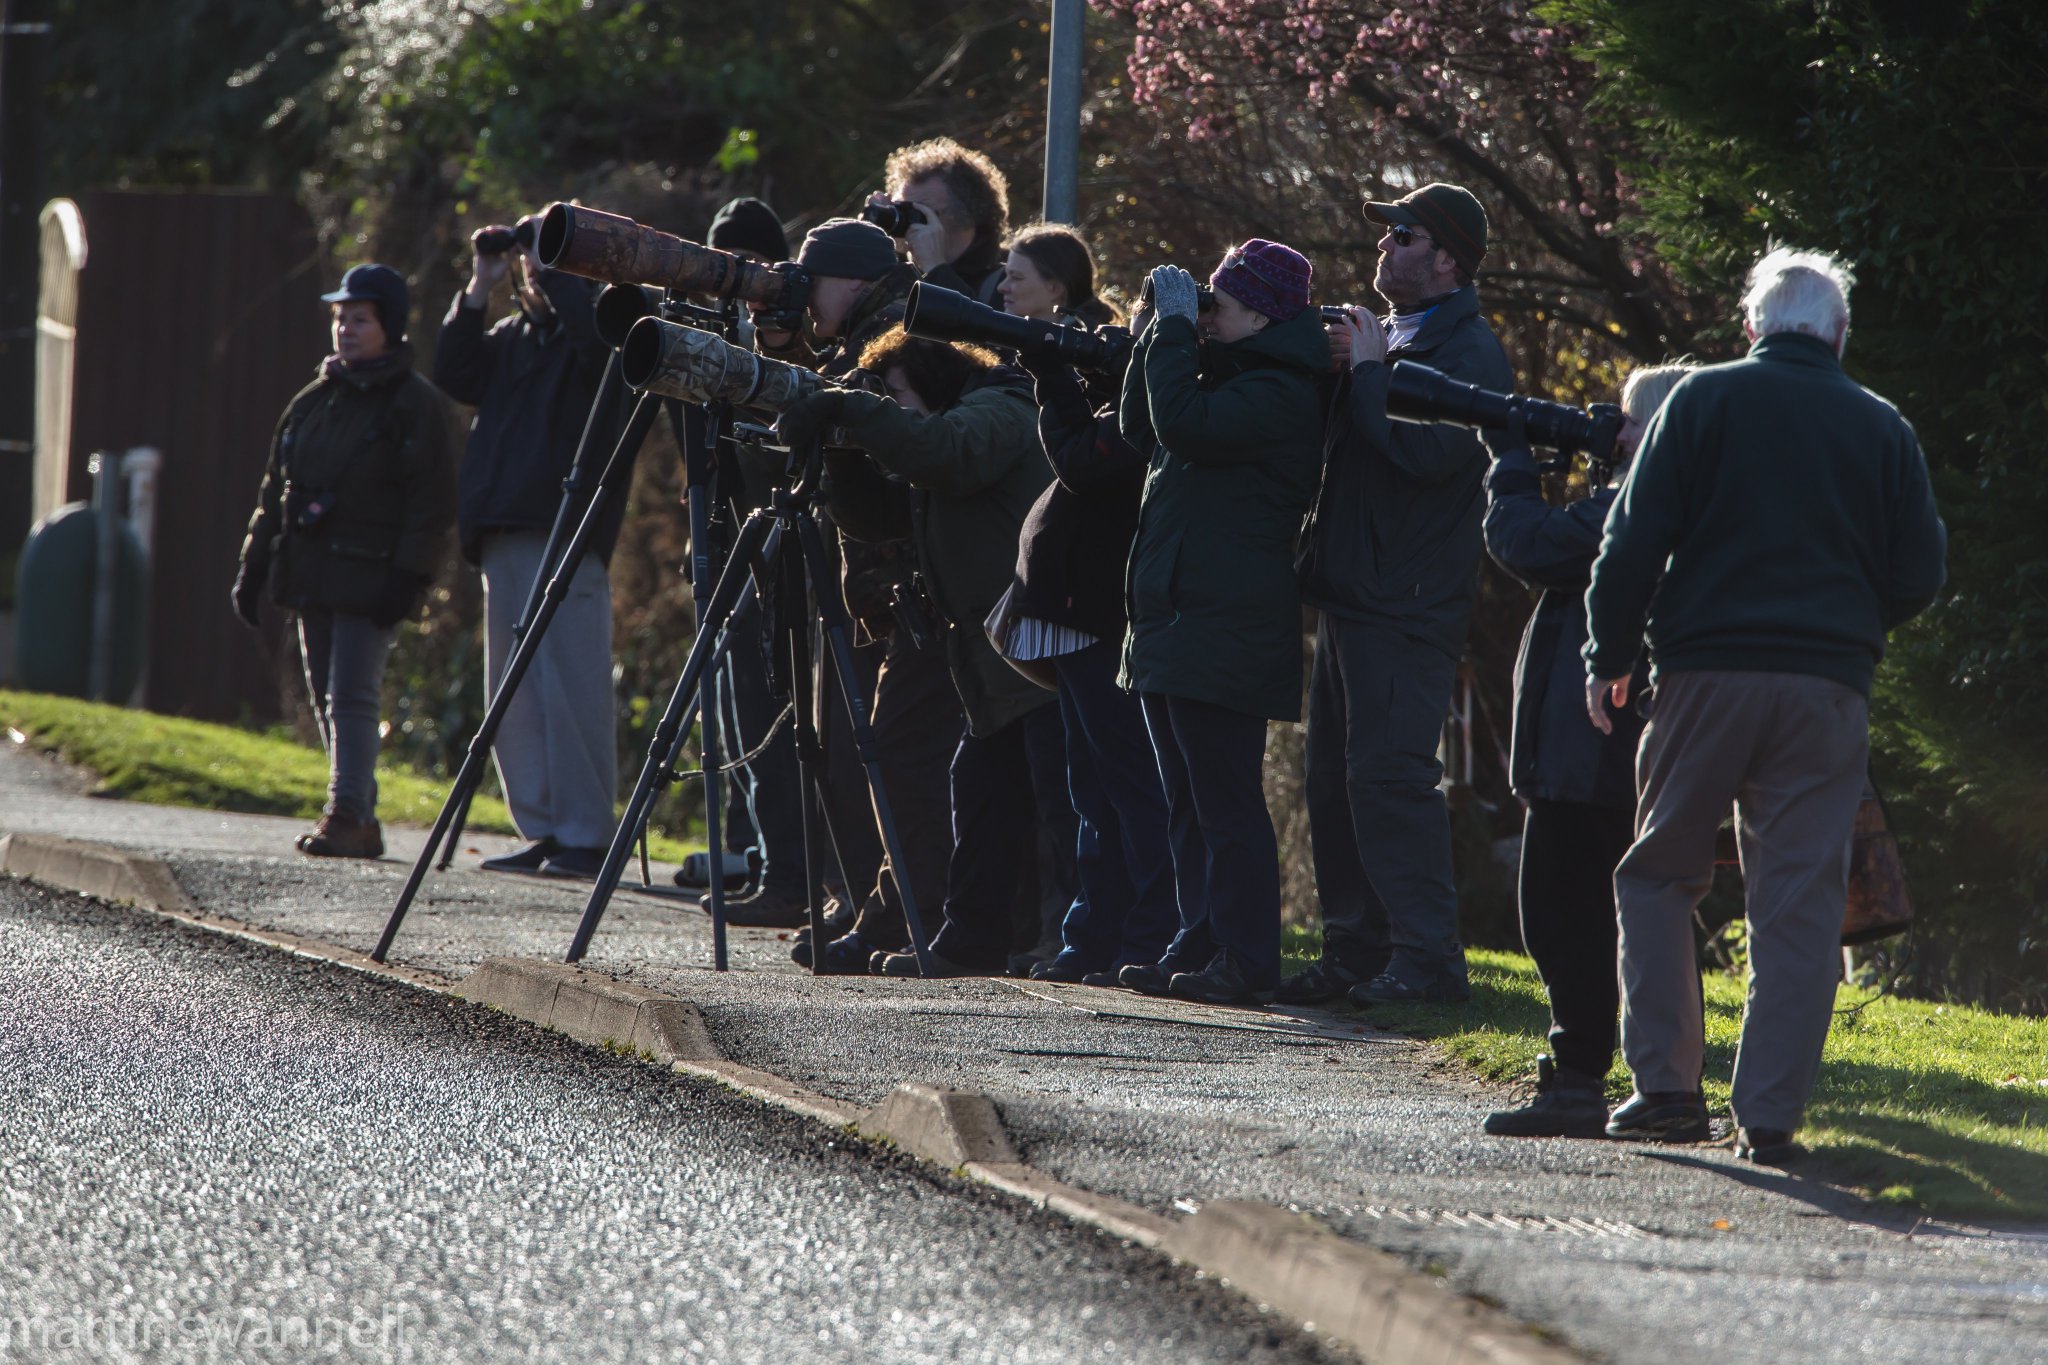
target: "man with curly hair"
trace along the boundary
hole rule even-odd
[[[1008,232],[1008,184],[1003,172],[985,155],[944,136],[898,148],[885,162],[885,191],[870,196],[870,207],[901,200],[914,206],[921,220],[908,226],[901,245],[927,282],[965,294],[996,308],[1002,306],[996,296],[1005,256],[1001,245]]]

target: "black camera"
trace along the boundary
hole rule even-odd
[[[868,204],[862,208],[860,216],[867,221],[881,228],[891,236],[899,239],[907,237],[909,229],[922,221],[920,214],[920,206],[908,201],[893,201],[882,204]]]
[[[500,255],[516,247],[523,248],[531,247],[535,239],[534,221],[527,219],[514,228],[495,224],[480,230],[473,238],[474,249],[481,255]]]
[[[1604,483],[1615,462],[1617,441],[1625,418],[1622,409],[1614,404],[1594,404],[1584,409],[1525,395],[1499,393],[1453,379],[1439,370],[1411,361],[1398,361],[1392,366],[1386,403],[1388,417],[1408,422],[1451,424],[1476,430],[1520,423],[1532,445],[1554,450],[1564,457],[1563,463],[1544,466],[1554,472],[1567,465],[1573,452],[1585,453],[1594,483]]]
[[[1119,374],[1127,361],[1133,338],[1126,328],[1108,325],[1092,332],[1079,326],[1028,319],[1002,312],[952,290],[921,281],[911,285],[903,326],[908,334],[932,340],[974,342],[1006,348],[1033,358],[1057,359],[1081,369],[1108,374]]]

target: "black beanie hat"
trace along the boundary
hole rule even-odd
[[[771,263],[781,262],[789,258],[789,243],[779,220],[769,205],[757,198],[742,197],[733,199],[720,208],[712,220],[706,239],[708,245],[727,251],[745,250],[755,253]]]
[[[853,218],[834,218],[815,228],[805,237],[797,262],[812,274],[869,281],[880,278],[898,264],[894,241],[887,233],[873,223]]]

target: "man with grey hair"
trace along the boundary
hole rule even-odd
[[[1636,839],[1615,872],[1623,998],[1622,1046],[1637,1092],[1608,1121],[1610,1137],[1697,1142],[1710,1134],[1700,1086],[1705,1044],[1691,914],[1711,884],[1716,829],[1733,804],[1744,880],[1751,979],[1732,1091],[1738,1155],[1769,1165],[1789,1161],[1832,1017],[1852,826],[1867,772],[1867,695],[1889,631],[1929,606],[1944,580],[1946,537],[1914,430],[1891,404],[1846,378],[1839,363],[1849,325],[1847,268],[1829,255],[1774,249],[1754,266],[1743,301],[1750,354],[1682,379],[1651,424],[1607,525],[1588,593],[1587,704],[1593,725],[1609,731],[1607,704],[1626,706],[1633,667],[1647,643],[1655,699],[1637,756]]]

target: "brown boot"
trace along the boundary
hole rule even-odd
[[[312,832],[302,838],[298,845],[300,851],[315,857],[380,858],[384,850],[380,826],[374,818],[361,818],[337,811],[324,814]]]

